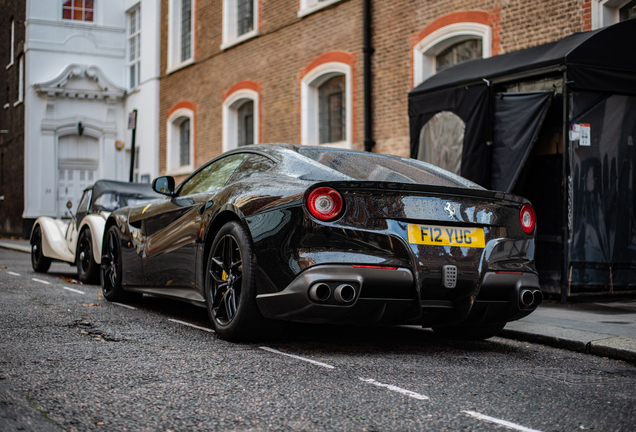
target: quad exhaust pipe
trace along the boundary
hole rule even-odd
[[[328,284],[322,283],[317,283],[310,287],[309,293],[309,297],[313,300],[319,302],[323,302],[329,299],[331,295],[331,289]]]
[[[354,300],[356,295],[355,290],[351,285],[347,284],[340,284],[334,292],[334,297],[338,302],[343,303],[349,303]]]
[[[534,306],[538,306],[543,300],[543,296],[541,291],[537,289],[533,290],[526,289],[521,291],[520,296],[520,300],[523,305],[527,307]]]
[[[333,292],[329,285],[320,281],[311,286],[308,293],[311,300],[318,302],[325,302],[332,297],[339,303],[347,304],[353,302],[356,296],[356,290],[352,285],[345,283],[338,285]]]

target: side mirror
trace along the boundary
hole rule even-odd
[[[169,176],[163,176],[155,179],[152,184],[152,189],[156,192],[171,197],[175,196],[174,187],[175,189],[175,182],[173,177]]]

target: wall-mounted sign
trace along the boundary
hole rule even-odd
[[[117,150],[122,150],[124,147],[124,142],[120,140],[117,140],[115,144]]]

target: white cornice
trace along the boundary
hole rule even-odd
[[[27,19],[25,24],[28,28],[29,25],[39,25],[59,27],[65,27],[86,30],[87,28],[93,30],[109,32],[121,33],[125,33],[125,27],[115,27],[99,25],[95,24],[91,22],[67,21],[54,20],[36,19]]]
[[[74,64],[70,64],[57,76],[51,80],[46,82],[35,84],[34,89],[38,92],[73,98],[93,99],[112,98],[120,98],[124,97],[126,93],[126,89],[118,86],[108,79],[102,70],[97,66],[93,65],[89,66]],[[96,82],[100,90],[74,89],[66,89],[66,85],[72,77],[91,79]]]

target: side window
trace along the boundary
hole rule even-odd
[[[88,213],[88,209],[89,207],[92,194],[92,190],[91,190],[84,192],[84,193],[82,197],[78,206],[77,213]]]
[[[241,153],[228,156],[209,165],[200,171],[186,182],[181,188],[179,192],[179,196],[184,196],[199,193],[208,192],[221,187],[225,185],[227,181],[246,158],[249,154]]]
[[[274,164],[271,160],[263,156],[252,154],[245,161],[236,171],[230,180],[230,182],[234,182],[246,179],[247,178],[256,173],[260,173],[269,170]]]

